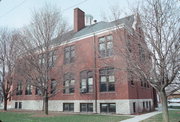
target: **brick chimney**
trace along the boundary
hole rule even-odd
[[[80,30],[85,27],[85,14],[81,9],[77,8],[75,8],[74,11],[74,32],[78,32]]]

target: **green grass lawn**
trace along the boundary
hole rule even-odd
[[[118,122],[122,120],[130,118],[129,116],[121,116],[105,115],[68,115],[49,117],[32,117],[32,114],[26,113],[26,114],[14,112],[0,112],[0,120],[2,120],[2,122]]]
[[[180,110],[170,110],[169,113],[170,122],[180,122]],[[142,121],[140,122],[162,122],[162,113],[157,115],[156,115],[152,117]]]

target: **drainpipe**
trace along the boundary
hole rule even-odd
[[[96,57],[96,53],[97,55],[96,48],[96,44],[95,37],[95,33],[93,33],[93,39],[94,53],[94,80],[95,88],[94,92],[95,96],[95,113],[97,113],[97,92],[98,94],[97,89],[97,73],[96,68],[97,70]]]

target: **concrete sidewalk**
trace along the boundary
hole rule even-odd
[[[161,113],[161,111],[157,111],[149,113],[146,114],[138,115],[133,118],[121,121],[119,122],[138,122],[144,120],[157,114]]]

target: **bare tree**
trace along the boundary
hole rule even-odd
[[[0,58],[0,67],[2,71],[0,71],[1,75],[2,75],[1,84],[0,86],[2,91],[2,94],[4,102],[4,110],[7,110],[7,103],[9,99],[10,99],[13,94],[12,84],[14,80],[14,75],[15,63],[18,57],[19,49],[18,49],[16,44],[17,42],[17,34],[18,33],[9,31],[6,29],[1,29],[0,36],[0,53],[1,51]]]
[[[148,82],[157,92],[161,98],[163,115],[163,121],[168,122],[169,120],[167,104],[167,89],[174,84],[178,85],[179,74],[180,66],[179,58],[180,54],[180,46],[179,44],[180,40],[179,36],[180,26],[179,22],[180,22],[179,14],[180,14],[179,6],[178,1],[172,0],[171,1],[167,0],[146,0],[143,4],[139,6],[139,8],[135,10],[136,17],[132,26],[132,31],[131,28],[125,37],[121,37],[117,36],[117,38],[123,39],[126,41],[122,43],[122,47],[117,47],[116,52],[125,57],[128,66],[127,70],[131,72],[139,79]],[[179,85],[173,88],[169,89],[168,93],[173,92],[179,89]],[[116,33],[118,33],[117,35],[121,35],[119,33],[122,33],[122,29],[120,29],[118,24]]]
[[[56,94],[58,90],[57,89],[57,85],[61,83],[59,83],[53,79],[53,76],[51,72],[52,70],[57,57],[56,56],[56,49],[53,44],[54,39],[58,37],[60,40],[58,40],[60,44],[61,36],[67,31],[67,26],[60,12],[55,7],[46,5],[45,7],[38,11],[35,11],[32,17],[32,21],[30,26],[26,28],[21,36],[20,44],[21,50],[25,51],[24,52],[19,60],[22,62],[20,63],[19,63],[17,67],[18,73],[22,74],[25,79],[29,81],[28,84],[29,84],[35,87],[39,94],[43,97],[45,114],[48,114],[48,99]],[[49,91],[49,87],[51,81],[51,91]]]
[[[169,120],[167,104],[167,97],[166,88],[174,82],[175,82],[175,80],[179,75],[180,66],[179,57],[180,53],[179,36],[180,27],[179,20],[180,22],[179,13],[180,9],[179,9],[177,1],[173,0],[172,1],[164,0],[147,0],[146,4],[141,8],[144,12],[144,14],[141,10],[140,16],[142,20],[142,26],[144,33],[146,41],[149,47],[150,57],[152,61],[152,66],[151,70],[148,75],[146,72],[140,72],[141,76],[142,76],[155,88],[159,95],[161,99],[162,104],[163,116],[163,120],[164,122],[168,122]]]

